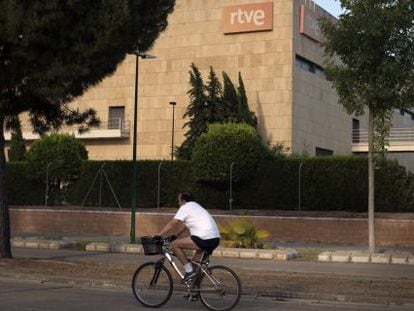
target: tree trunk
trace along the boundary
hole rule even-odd
[[[374,196],[375,192],[374,185],[375,168],[374,153],[374,113],[373,108],[369,107],[369,114],[368,118],[369,118],[368,141],[368,219],[369,241],[369,252],[374,254],[375,250],[375,230],[374,225],[375,221],[374,216]]]
[[[10,221],[8,203],[7,199],[6,180],[6,168],[5,149],[4,126],[4,116],[0,116],[0,258],[12,258],[10,240]]]

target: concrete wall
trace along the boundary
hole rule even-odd
[[[315,155],[315,147],[331,150],[336,154],[349,154],[351,150],[352,125],[351,119],[344,111],[342,105],[338,104],[338,99],[335,91],[332,87],[332,84],[325,78],[293,65],[293,94],[292,109],[293,113],[292,122],[292,141],[294,142],[292,151],[296,153],[305,153]],[[307,2],[306,6],[303,1],[293,1],[294,5],[293,14],[294,18],[293,29],[293,60],[298,55],[313,63],[323,67],[324,65],[324,52],[320,43],[315,36],[308,36],[300,32],[300,28],[301,6],[304,5],[305,13],[306,16],[312,16],[312,19],[316,24],[319,17],[329,15],[324,10]],[[308,31],[307,34],[312,33]]]
[[[112,211],[58,210],[32,209],[15,209],[10,209],[12,234],[23,233],[75,233],[83,235],[120,236],[128,237],[130,228],[130,212]],[[286,217],[264,216],[237,216],[238,217],[247,217],[260,229],[264,229],[270,232],[269,240],[285,242],[303,242],[349,244],[367,244],[368,228],[366,219],[325,217]],[[414,218],[409,219],[398,219],[376,218],[376,245],[407,245],[414,246]],[[136,232],[137,236],[154,234],[174,215],[167,213],[137,213],[136,222]],[[222,215],[213,215],[219,224],[226,224],[236,216]]]

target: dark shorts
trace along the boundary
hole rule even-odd
[[[220,238],[205,239],[205,240],[200,238],[197,236],[192,235],[191,238],[194,243],[202,250],[207,252],[210,256],[214,250],[215,249],[217,248],[220,242]]]

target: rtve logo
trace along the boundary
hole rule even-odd
[[[255,11],[254,10],[248,11],[244,11],[240,8],[238,8],[236,12],[232,12],[231,15],[231,19],[230,23],[233,25],[237,23],[241,24],[248,23],[253,23],[258,26],[263,25],[264,23],[264,19],[265,15],[264,11],[260,9]]]
[[[229,6],[223,8],[222,21],[222,31],[227,34],[231,33],[235,33],[259,31],[272,30],[273,26],[273,2],[268,2],[264,3],[259,3],[240,5]]]

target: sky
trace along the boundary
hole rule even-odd
[[[341,12],[340,1],[336,0],[313,0],[317,3],[316,4],[323,8],[330,13],[335,16],[338,17],[338,16]]]

